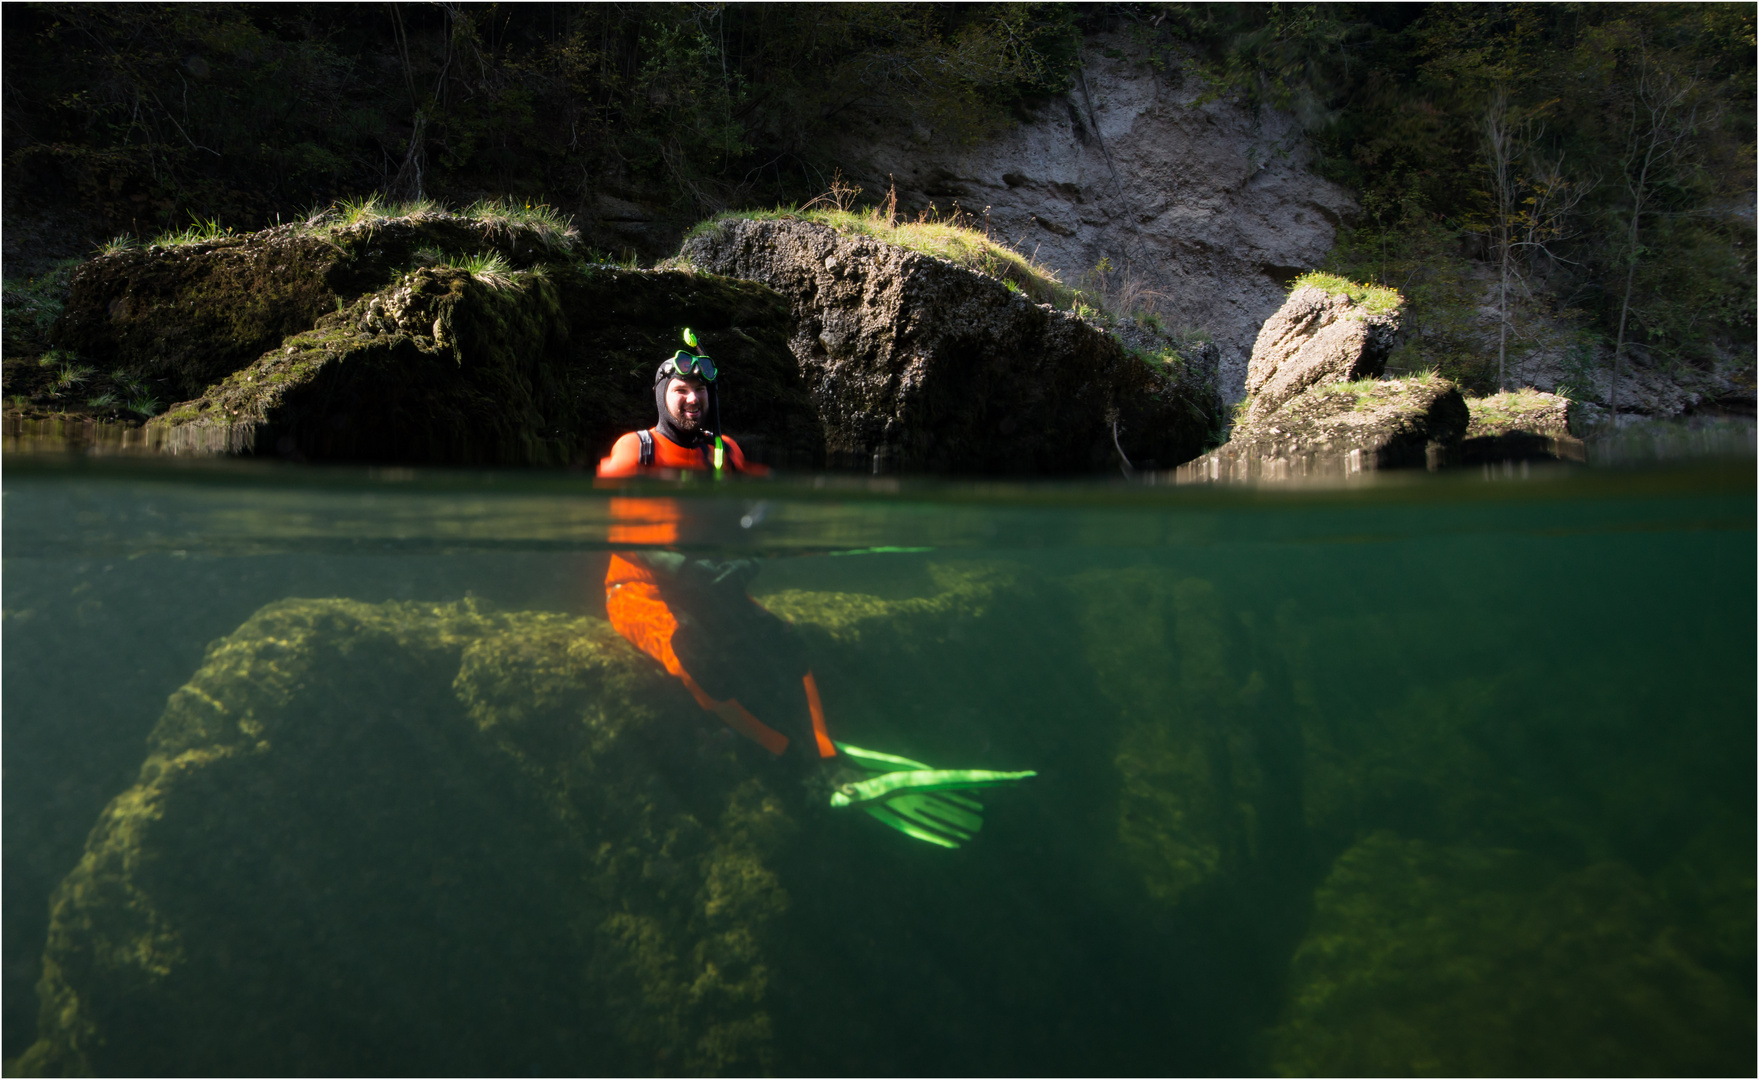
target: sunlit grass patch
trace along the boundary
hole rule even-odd
[[[498,252],[485,252],[468,255],[457,261],[455,265],[483,284],[493,288],[501,288],[511,284],[513,268],[506,258]]]
[[[725,220],[804,220],[824,225],[846,236],[866,236],[928,256],[943,259],[961,267],[1001,279],[1036,303],[1044,303],[1091,318],[1105,310],[1098,298],[1062,282],[1054,272],[976,230],[948,219],[893,219],[883,208],[875,207],[865,211],[815,207],[803,209],[790,207],[770,210],[730,211],[697,225],[687,236],[702,235],[716,230]]]
[[[578,235],[571,219],[545,203],[523,203],[515,199],[478,200],[464,211],[463,215],[487,226],[491,234],[523,232],[530,234],[546,247],[558,250],[569,248]]]
[[[374,192],[364,197],[338,200],[333,207],[338,223],[344,228],[377,221],[380,218],[388,216],[378,194]]]
[[[1405,299],[1397,290],[1387,286],[1357,283],[1340,276],[1320,271],[1309,271],[1296,279],[1290,290],[1316,288],[1331,294],[1345,297],[1362,306],[1373,315],[1393,311],[1403,305]]]
[[[233,236],[232,227],[221,225],[218,219],[202,219],[192,214],[192,224],[181,230],[164,232],[150,240],[150,246],[168,247],[215,241]]]

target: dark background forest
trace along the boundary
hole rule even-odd
[[[1641,350],[1653,363],[1707,364],[1750,353],[1753,336],[1755,9],[1752,4],[767,4],[13,4],[4,6],[4,154],[7,278],[35,272],[122,233],[141,239],[191,225],[252,230],[366,192],[459,204],[508,196],[574,216],[591,242],[608,205],[633,205],[679,229],[722,209],[801,202],[826,188],[851,121],[926,124],[939,139],[973,141],[1006,127],[1073,84],[1086,34],[1127,31],[1151,65],[1203,79],[1210,94],[1295,113],[1312,136],[1322,174],[1353,189],[1362,208],[1333,255],[1337,269],[1401,288],[1433,314],[1470,311],[1474,284],[1445,269],[1462,256],[1543,288],[1549,302],[1607,345]],[[659,250],[606,253],[653,259]]]

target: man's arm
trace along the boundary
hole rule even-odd
[[[610,454],[599,462],[596,476],[612,478],[638,475],[640,468],[640,442],[638,432],[629,432],[619,438],[613,446]]]

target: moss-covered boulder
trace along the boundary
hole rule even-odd
[[[1037,303],[1002,279],[865,235],[846,235],[827,225],[789,217],[761,220],[729,217],[704,227],[682,245],[681,258],[708,271],[764,283],[789,298],[795,320],[789,344],[816,403],[829,458],[850,467],[950,473],[1066,473],[1112,468],[1120,448],[1133,463],[1171,465],[1197,454],[1212,429],[1214,386],[1173,368],[1133,356],[1117,339],[1072,313]]]
[[[1450,381],[1428,372],[1394,379],[1379,379],[1398,332],[1402,297],[1386,287],[1357,285],[1330,275],[1312,273],[1301,277],[1282,308],[1266,321],[1254,349],[1243,401],[1225,445],[1179,467],[1174,475],[1179,482],[1256,481],[1346,477],[1366,471],[1413,467],[1437,468],[1452,461],[1470,419],[1463,396]]]
[[[1465,401],[1455,385],[1443,377],[1427,374],[1394,379],[1320,383],[1290,398],[1274,410],[1247,413],[1224,446],[1178,468],[1180,481],[1279,480],[1326,477],[1338,478],[1373,470],[1418,467],[1436,468],[1450,462],[1470,419]]]
[[[822,440],[810,398],[787,349],[790,314],[782,298],[760,285],[677,271],[643,272],[576,261],[568,235],[511,221],[421,211],[399,218],[367,218],[350,225],[288,225],[244,236],[105,254],[80,266],[53,336],[70,357],[137,396],[176,403],[148,424],[144,444],[172,452],[255,453],[311,459],[494,465],[594,463],[621,432],[653,423],[652,370],[679,346],[679,328],[689,324],[722,365],[724,423],[757,460],[809,466],[822,462]]]
[[[1668,909],[1629,867],[1612,861],[1563,872],[1532,856],[1506,849],[1439,846],[1379,831],[1341,855],[1318,891],[1311,928],[1293,957],[1287,1010],[1268,1040],[1272,1072],[1282,1075],[1722,1075],[1750,1069],[1754,1036],[1753,1003],[1737,984],[1702,965],[1683,948]]]
[[[55,894],[42,983],[39,1040],[19,1066],[30,1074],[165,1073],[764,1072],[768,1059],[766,928],[789,902],[769,864],[791,829],[789,811],[679,686],[597,620],[541,614],[487,615],[471,607],[292,599],[271,605],[211,647],[205,664],[168,702],[136,784],[105,809],[80,863]]]
[[[84,263],[73,274],[66,309],[54,333],[56,343],[105,368],[120,368],[156,381],[178,399],[195,397],[288,336],[312,327],[318,318],[375,289],[412,264],[491,251],[504,256],[510,267],[523,268],[567,255],[571,239],[514,224],[486,222],[460,215],[427,212],[401,217],[369,217],[350,223],[286,224],[253,234],[107,253]]]
[[[1586,460],[1585,445],[1571,430],[1573,402],[1562,396],[1526,388],[1466,401],[1470,417],[1464,440],[1458,450],[1457,459],[1461,464],[1478,464],[1514,460]]]
[[[727,371],[724,406],[730,431],[763,460],[812,464],[819,455],[811,407],[782,343],[786,314],[777,296],[758,286],[680,272],[645,272],[564,264],[488,273],[443,267],[415,269],[283,342],[148,425],[155,442],[173,451],[257,452],[330,460],[414,461],[471,464],[591,464],[624,431],[653,423],[652,368],[676,343],[676,326],[689,324],[710,344]]]

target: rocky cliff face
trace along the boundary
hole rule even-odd
[[[870,196],[896,182],[901,206],[965,210],[982,220],[991,233],[1077,284],[1087,275],[1118,307],[1158,309],[1172,324],[1204,329],[1221,348],[1221,392],[1230,403],[1243,397],[1246,363],[1260,326],[1283,302],[1285,288],[1302,270],[1318,266],[1334,242],[1337,225],[1357,208],[1346,191],[1312,174],[1303,135],[1293,117],[1268,110],[1255,114],[1227,100],[1203,101],[1205,87],[1173,65],[1162,70],[1123,35],[1100,35],[1083,43],[1081,73],[1072,92],[1037,109],[1028,120],[998,138],[970,147],[938,143],[930,130],[852,132],[843,155]],[[1102,276],[1088,273],[1104,259],[1115,269]]]
[[[795,323],[789,344],[817,407],[829,460],[847,466],[955,473],[1063,473],[1106,468],[1121,452],[1134,462],[1178,463],[1199,452],[1214,423],[1208,382],[1134,356],[1118,339],[1071,313],[1034,303],[999,279],[864,236],[845,236],[825,225],[797,219],[753,220],[726,219],[685,243],[681,256],[703,269],[768,285],[790,299]]]

